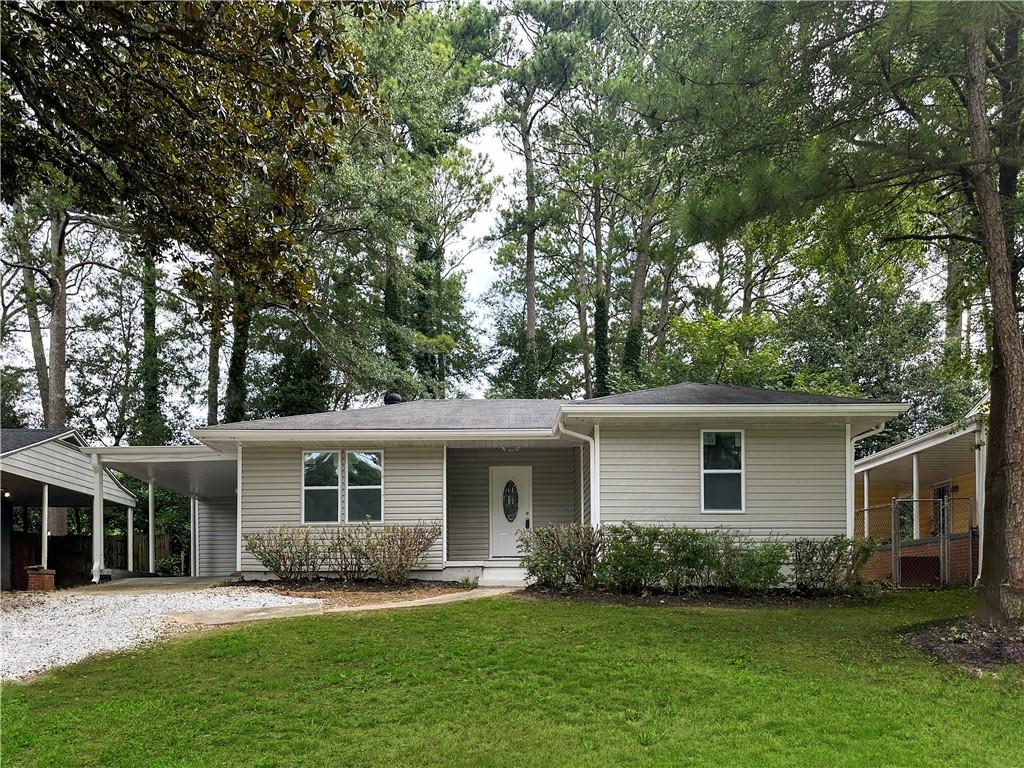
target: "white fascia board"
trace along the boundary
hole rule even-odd
[[[205,442],[278,442],[291,443],[314,442],[340,442],[369,443],[387,441],[431,441],[486,440],[516,440],[559,439],[553,428],[549,429],[490,430],[303,430],[261,430],[253,429],[231,430],[193,430],[193,436]]]
[[[830,404],[743,404],[721,405],[688,404],[666,405],[581,404],[561,406],[562,415],[575,418],[586,417],[697,417],[720,418],[771,416],[828,416],[833,417],[856,416],[876,416],[880,418],[892,418],[905,412],[910,406],[902,403],[889,404],[868,403]]]
[[[190,445],[188,446],[123,446],[101,447],[83,447],[79,449],[81,452],[98,457],[103,461],[132,463],[133,462],[179,462],[229,460],[235,460],[234,451],[228,453],[216,450],[204,445]]]
[[[909,439],[896,445],[858,460],[854,465],[857,472],[875,468],[920,452],[957,438],[975,433],[978,426],[973,420],[958,429],[958,425],[949,425],[917,437]]]

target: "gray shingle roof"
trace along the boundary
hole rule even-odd
[[[837,404],[878,403],[879,401],[857,398],[820,395],[807,393],[694,383],[682,383],[662,387],[607,396],[579,402],[576,404],[667,405],[762,405],[787,404]]]
[[[0,453],[6,453],[40,443],[72,431],[66,428],[51,428],[49,429],[0,429]]]
[[[207,428],[212,431],[224,429],[235,430],[487,430],[514,429],[553,429],[562,400],[524,400],[452,399],[448,400],[419,400],[375,407],[229,423]]]

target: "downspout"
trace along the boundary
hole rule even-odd
[[[565,428],[561,421],[561,413],[554,429],[557,433],[586,442],[589,448],[590,472],[590,506],[591,524],[594,529],[600,526],[600,504],[598,459],[596,449],[596,442],[594,437]]]

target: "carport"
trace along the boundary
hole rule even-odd
[[[190,576],[214,576],[230,574],[237,569],[239,538],[236,494],[238,471],[238,456],[233,452],[215,450],[203,445],[189,446],[135,446],[89,447],[81,449],[92,458],[99,482],[103,483],[104,471],[111,469],[148,483],[148,512],[151,522],[154,515],[154,489],[158,487],[181,494],[190,500]]]
[[[2,587],[7,590],[12,586],[14,561],[12,548],[14,508],[19,507],[39,507],[41,511],[40,561],[29,565],[50,566],[51,508],[91,506],[101,512],[92,522],[92,561],[102,560],[103,544],[102,512],[105,502],[128,507],[128,520],[132,520],[137,498],[111,475],[95,468],[89,457],[81,452],[86,442],[74,429],[0,429],[0,485],[2,489]]]

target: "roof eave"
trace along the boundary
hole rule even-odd
[[[557,437],[554,426],[552,428],[530,429],[506,429],[484,430],[454,429],[395,430],[253,429],[227,430],[223,429],[196,429],[190,433],[205,444],[229,442],[241,443],[252,442],[275,442],[290,443],[324,441],[342,441],[368,443],[379,441],[425,441],[545,439]]]
[[[859,472],[872,469],[898,460],[955,439],[971,434],[976,433],[980,425],[980,419],[972,418],[952,425],[948,425],[916,437],[909,439],[883,450],[859,459],[855,463],[855,471]]]

